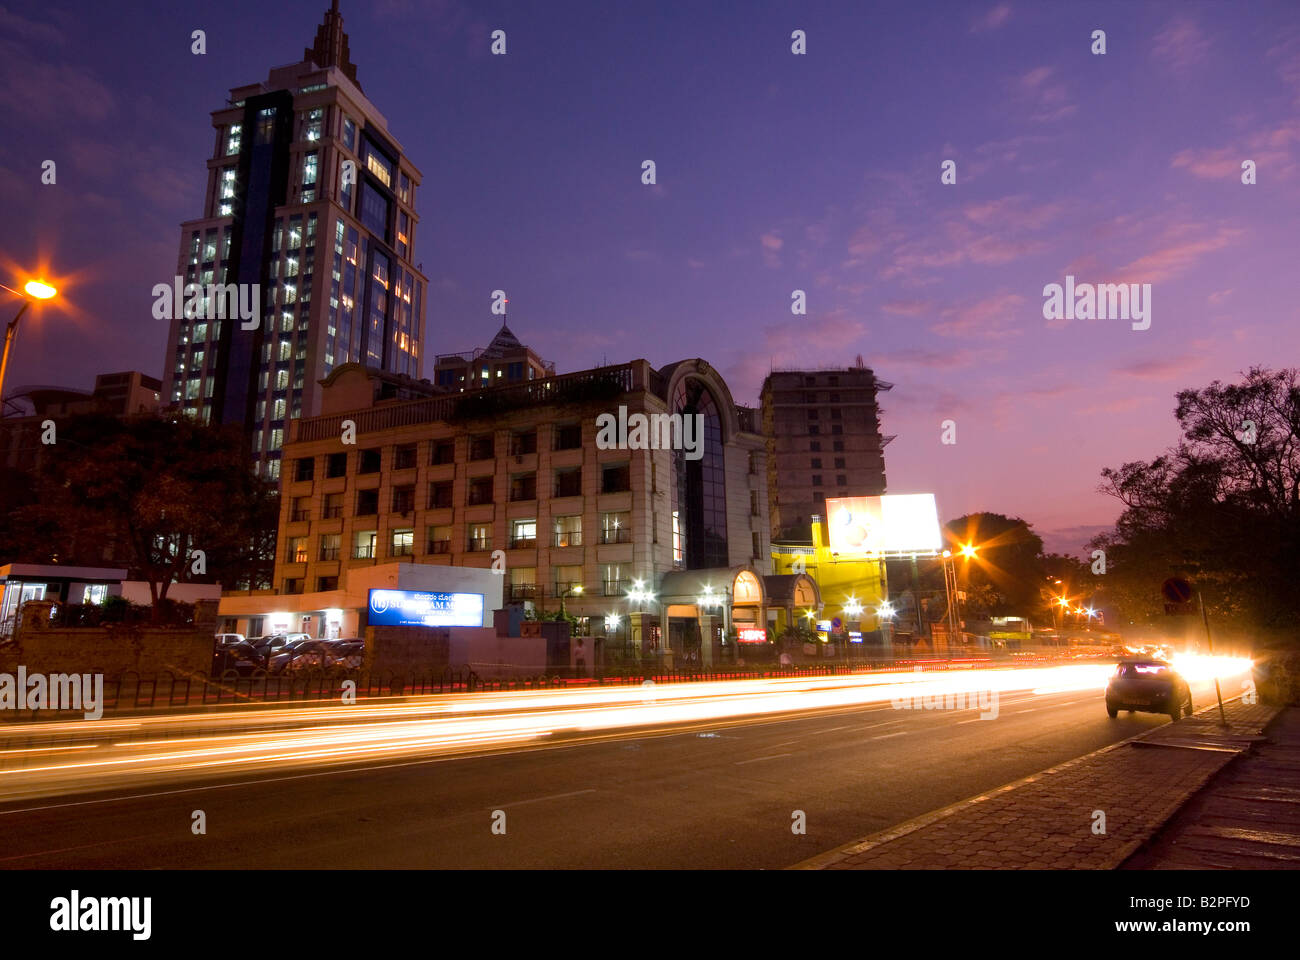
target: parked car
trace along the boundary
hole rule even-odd
[[[1167,661],[1153,658],[1121,659],[1106,688],[1106,708],[1109,717],[1115,718],[1120,710],[1166,713],[1175,721],[1181,716],[1191,716],[1193,708],[1189,685],[1183,677],[1177,673]]]
[[[253,645],[245,641],[238,641],[218,648],[214,653],[213,676],[220,676],[232,670],[240,676],[249,676],[255,671],[264,668],[265,660]]]
[[[329,667],[333,660],[329,641],[307,639],[286,643],[281,651],[271,658],[268,670],[272,673],[291,673],[309,669],[321,669]]]
[[[224,647],[234,643],[243,642],[247,641],[245,635],[236,633],[220,633],[215,635],[216,647]]]
[[[362,665],[364,657],[364,641],[356,638],[328,640],[332,661],[331,666],[336,666],[350,670],[359,669]]]

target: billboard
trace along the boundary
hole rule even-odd
[[[827,521],[830,551],[841,557],[858,557],[915,553],[922,554],[940,553],[943,546],[934,494],[868,496],[827,499]]]
[[[368,622],[370,626],[468,626],[479,627],[483,625],[484,595],[475,593],[457,593],[377,589],[371,589],[369,593]]]

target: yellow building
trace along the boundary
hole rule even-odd
[[[804,572],[818,584],[822,608],[795,610],[795,617],[803,616],[815,630],[815,621],[832,621],[838,617],[842,622],[841,631],[865,633],[881,629],[882,618],[879,611],[888,596],[884,562],[872,559],[840,559],[830,549],[826,520],[815,516],[811,525],[811,542],[788,540],[772,543],[773,571],[778,575]],[[790,625],[784,611],[779,611],[776,625],[778,634]]]

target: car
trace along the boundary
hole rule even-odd
[[[245,635],[236,633],[220,633],[215,635],[215,642],[217,647],[225,647],[231,644],[247,641]]]
[[[331,665],[350,670],[359,669],[362,665],[364,657],[364,641],[356,638],[328,640],[330,651]]]
[[[264,668],[265,660],[253,645],[245,641],[239,641],[220,647],[215,651],[212,672],[214,676],[220,676],[232,670],[239,676],[249,676],[257,670]]]
[[[268,668],[270,673],[292,673],[310,669],[328,668],[332,663],[333,659],[328,641],[307,639],[288,642],[282,647],[279,653],[272,657]]]
[[[1181,716],[1190,717],[1194,709],[1188,682],[1166,661],[1154,658],[1134,658],[1120,660],[1108,683],[1105,696],[1108,717],[1115,718],[1120,710],[1166,713],[1175,721]]]

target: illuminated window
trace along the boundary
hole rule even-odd
[[[315,108],[306,113],[304,119],[304,130],[303,139],[309,141],[317,141],[321,139],[321,135],[324,112],[323,108]]]
[[[225,154],[228,156],[238,154],[241,148],[242,124],[232,124],[227,128],[227,132]]]

